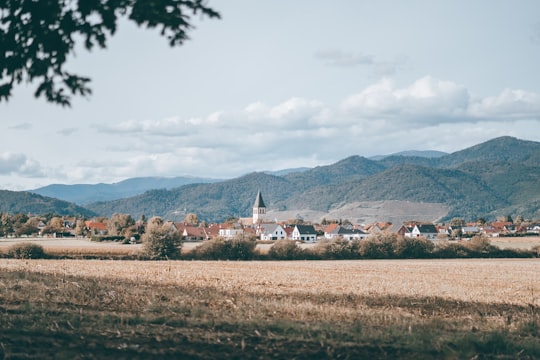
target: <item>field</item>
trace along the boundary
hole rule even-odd
[[[8,358],[131,358],[306,358],[474,358],[529,359],[540,358],[540,259],[493,260],[458,260],[298,261],[293,262],[173,261],[15,260],[0,259],[0,355]]]

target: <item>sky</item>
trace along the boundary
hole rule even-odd
[[[186,44],[172,49],[156,30],[143,29],[122,20],[117,33],[109,39],[107,49],[89,52],[80,47],[67,63],[68,69],[91,78],[92,96],[74,99],[69,109],[32,97],[37,84],[19,86],[9,102],[0,102],[0,189],[24,190],[52,184],[80,184],[111,183],[134,177],[153,176],[197,176],[217,178],[237,177],[250,172],[327,165],[352,155],[371,156],[410,150],[457,151],[505,134],[526,140],[540,141],[540,3],[536,0],[441,0],[403,1],[321,0],[271,1],[228,0],[207,2],[223,16],[221,20],[195,18],[195,25]]]

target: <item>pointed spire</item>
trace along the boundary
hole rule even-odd
[[[260,191],[260,189],[257,194],[257,196],[255,202],[253,206],[255,208],[264,208],[266,207],[263,200],[262,195]]]

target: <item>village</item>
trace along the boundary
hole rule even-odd
[[[299,218],[292,221],[268,221],[266,214],[267,207],[259,190],[253,204],[253,213],[251,217],[241,218],[234,218],[222,223],[207,224],[198,220],[196,214],[188,214],[183,222],[164,219],[172,231],[177,231],[185,242],[198,242],[217,238],[228,239],[243,238],[269,242],[286,239],[306,243],[315,243],[321,240],[329,240],[342,239],[351,241],[364,239],[379,233],[397,234],[406,237],[421,237],[431,240],[457,240],[470,238],[481,234],[489,237],[520,236],[538,236],[540,232],[540,222],[522,221],[519,217],[515,223],[512,219],[503,219],[491,222],[479,221],[467,223],[461,219],[453,219],[447,224],[436,224],[413,221],[397,224],[386,222],[377,222],[369,224],[354,224],[347,220],[324,220],[320,223],[308,223]],[[28,236],[51,237],[86,237],[101,241],[107,240],[137,243],[145,230],[146,221],[144,217],[136,221],[128,214],[115,214],[110,219],[100,218],[89,220],[79,220],[67,217],[53,217],[48,220],[37,217],[27,217],[26,221],[18,226],[6,225],[6,219],[2,220],[1,235],[7,237],[23,237]]]

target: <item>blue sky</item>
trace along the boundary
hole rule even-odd
[[[140,29],[124,21],[106,49],[87,52],[81,48],[69,62],[70,69],[92,78],[93,95],[87,99],[76,99],[70,109],[62,108],[33,98],[34,85],[17,89],[10,103],[0,103],[0,189],[27,190],[52,183],[108,183],[139,176],[176,176],[187,175],[228,178],[255,171],[330,164],[353,154],[369,156],[414,149],[453,152],[504,134],[540,142],[540,3],[536,1],[465,1],[461,0],[421,1],[229,1],[208,3],[222,14],[222,20],[197,19],[190,41],[171,49],[156,31]]]

